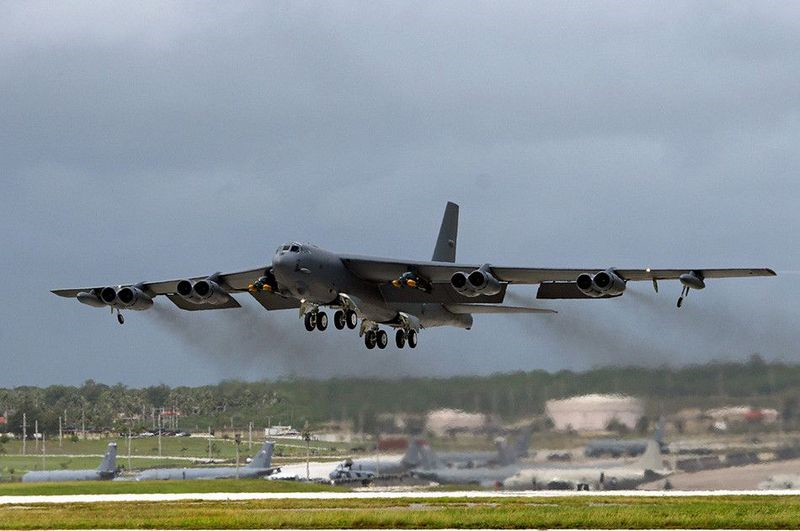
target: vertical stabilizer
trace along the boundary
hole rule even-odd
[[[98,467],[96,471],[103,473],[115,473],[116,471],[117,443],[113,442],[108,444],[107,450],[101,463]]]
[[[663,469],[664,465],[663,464],[660,445],[654,440],[649,440],[644,454],[637,460],[636,464],[645,470],[657,471]]]
[[[663,446],[664,438],[665,420],[663,416],[659,418],[654,435],[654,439],[659,445]]]
[[[444,214],[432,259],[433,261],[442,262],[455,262],[456,258],[456,251],[458,227],[458,216],[459,208],[457,204],[448,201]]]
[[[261,469],[270,468],[271,464],[271,458],[273,454],[274,446],[274,442],[265,442],[255,456],[251,460],[247,467]]]

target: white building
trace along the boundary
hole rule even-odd
[[[637,398],[621,395],[610,395],[590,394],[558,400],[547,400],[545,408],[546,415],[553,421],[556,430],[597,431],[605,430],[613,419],[632,430],[643,415],[644,409],[642,402]]]

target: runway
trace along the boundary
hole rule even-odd
[[[163,502],[190,501],[240,501],[263,500],[330,500],[353,499],[447,499],[460,498],[477,499],[500,498],[525,498],[598,497],[643,497],[662,498],[740,496],[800,496],[800,490],[755,490],[741,491],[725,490],[703,491],[542,491],[454,491],[440,492],[405,490],[377,490],[373,491],[297,493],[228,493],[224,492],[212,493],[106,494],[64,495],[0,496],[0,505],[98,503]]]

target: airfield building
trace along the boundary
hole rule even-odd
[[[644,406],[640,399],[622,395],[612,395],[590,394],[557,400],[547,400],[545,407],[546,415],[551,419],[556,430],[564,431],[572,429],[578,431],[604,431],[613,420],[633,430],[638,420],[644,415]]]

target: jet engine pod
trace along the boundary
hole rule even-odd
[[[117,290],[112,287],[105,287],[100,290],[100,300],[107,305],[114,305],[116,301],[117,297]]]
[[[579,275],[576,281],[576,285],[581,292],[590,297],[597,298],[605,296],[616,296],[622,294],[626,287],[625,281],[617,275],[613,268],[608,269],[597,273],[593,275],[586,273]]]
[[[475,292],[480,295],[495,295],[502,290],[502,285],[490,272],[490,266],[487,264],[478,269],[470,273],[467,278],[468,283]]]
[[[214,280],[208,278],[197,281],[193,283],[189,280],[182,280],[177,283],[176,290],[177,294],[186,300],[193,303],[222,304],[228,301],[229,296]]]
[[[469,284],[467,274],[460,271],[455,273],[451,277],[451,285],[456,292],[465,296],[471,297],[478,296],[474,291]]]
[[[153,304],[152,298],[136,286],[125,286],[116,291],[116,306],[134,310],[142,310],[150,308]]]
[[[92,290],[91,292],[79,292],[76,297],[78,301],[84,304],[95,307],[105,307],[106,303]]]
[[[595,289],[603,295],[609,295],[613,296],[622,294],[626,287],[625,281],[617,275],[613,269],[609,268],[609,269],[597,273],[593,278],[593,282]]]
[[[686,287],[700,290],[705,288],[705,285],[702,273],[695,271],[690,271],[692,272],[685,273],[679,276],[680,282]]]

